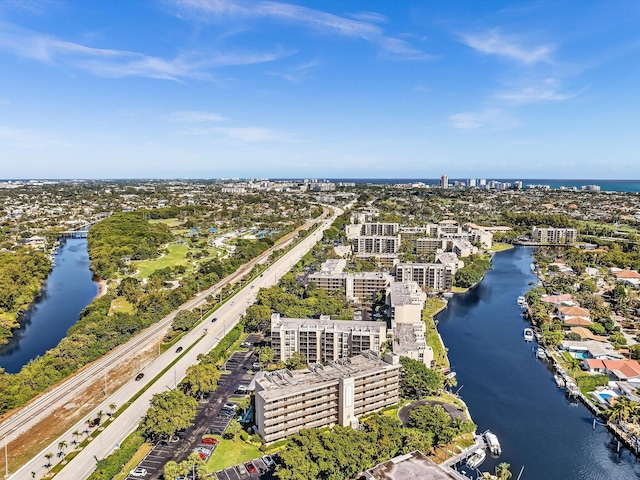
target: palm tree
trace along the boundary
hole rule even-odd
[[[72,442],[73,445],[77,445],[79,443],[77,439],[81,434],[78,430],[74,430],[76,431],[72,432],[72,435],[74,439]]]
[[[582,366],[582,363],[580,359],[573,357],[571,357],[568,361],[568,369],[574,377],[577,371],[581,370]]]
[[[612,407],[610,407],[607,413],[609,420],[619,423],[625,421],[638,415],[640,405],[636,402],[634,402],[627,397],[618,397]]]
[[[511,478],[512,474],[509,469],[511,465],[505,462],[503,462],[501,463],[495,467],[496,476],[497,476],[499,480],[507,480]]]
[[[108,405],[108,407],[110,410],[110,416],[112,416],[115,412],[117,408],[117,404],[116,403],[112,403]]]
[[[59,454],[58,452],[58,456],[60,457],[64,457],[64,451],[68,446],[67,442],[63,440],[58,443]]]
[[[52,466],[51,461],[51,460],[54,456],[54,454],[50,452],[44,455],[44,456],[47,460],[47,464],[44,466],[50,471]]]

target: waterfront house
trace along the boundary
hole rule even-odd
[[[585,359],[583,363],[585,368],[589,373],[598,374],[606,374],[610,376],[613,381],[625,381],[635,383],[640,383],[640,363],[634,360],[622,359],[617,360],[601,359]]]
[[[540,299],[540,301],[551,305],[555,307],[566,306],[575,306],[577,305],[573,298],[572,294],[561,294],[559,295],[543,295]]]
[[[628,270],[616,268],[611,268],[610,270],[612,274],[616,279],[616,280],[632,286],[637,288],[640,284],[640,273],[634,270]]]
[[[573,326],[582,326],[591,324],[590,311],[578,306],[561,306],[557,308],[558,316],[565,324]]]
[[[624,357],[620,353],[616,351],[610,343],[600,342],[592,340],[582,341],[574,341],[566,340],[561,343],[560,348],[573,354],[578,358],[589,358],[613,360],[623,359]]]
[[[608,342],[608,339],[606,337],[597,335],[587,328],[585,328],[580,326],[570,327],[570,331],[579,335],[583,341],[586,340],[591,340],[601,342]]]

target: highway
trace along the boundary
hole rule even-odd
[[[206,353],[216,346],[222,337],[237,324],[247,307],[254,302],[258,289],[272,287],[304,255],[321,239],[323,231],[328,228],[342,211],[336,207],[333,216],[328,218],[324,215],[310,223],[319,223],[320,227],[285,254],[253,281],[248,284],[214,313],[181,339],[175,347],[161,355],[142,370],[145,380],[136,382],[133,378],[91,411],[109,411],[108,405],[114,403],[119,406],[127,404],[133,396],[179,357],[177,362],[155,382],[73,459],[68,464],[55,478],[75,480],[87,478],[95,468],[96,460],[103,458],[113,451],[126,436],[134,430],[148,409],[152,395],[175,387],[184,376],[187,368],[196,363],[198,355]],[[173,312],[155,325],[101,359],[96,361],[80,373],[23,409],[0,426],[0,439],[5,434],[14,435],[18,432],[27,430],[49,413],[48,409],[55,408],[73,401],[74,394],[99,379],[105,369],[113,368],[116,363],[126,361],[132,353],[158,341],[164,334],[177,312]],[[72,432],[77,430],[81,432],[87,429],[83,419],[44,449],[36,457],[8,478],[18,480],[33,480],[32,471],[39,479],[47,473],[45,454],[58,452],[58,443],[64,441],[71,446],[73,439]],[[218,283],[181,307],[190,309],[199,306],[206,296],[215,292],[222,286]],[[235,273],[239,276],[249,271],[255,263],[264,262],[270,252],[265,253]],[[183,347],[183,351],[179,356],[175,350],[179,346]],[[50,461],[54,464],[61,459],[56,456]],[[219,318],[215,323],[210,322],[212,317]],[[96,415],[89,415],[84,418],[92,418]]]

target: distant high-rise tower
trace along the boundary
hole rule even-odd
[[[448,182],[448,177],[447,175],[443,175],[441,178],[440,183],[440,187],[444,189],[447,189],[449,185]]]
[[[468,180],[468,187],[476,187],[476,179],[474,178]]]

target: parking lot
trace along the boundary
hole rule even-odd
[[[215,473],[215,475],[218,480],[234,480],[249,479],[272,480],[275,467],[273,462],[269,465],[265,459],[265,457],[261,457],[245,464],[236,465]],[[255,469],[255,472],[250,472],[248,464],[252,464]],[[273,458],[273,456],[268,456],[269,458]]]
[[[194,426],[179,434],[179,440],[172,442],[158,442],[151,451],[137,466],[147,471],[143,474],[134,475],[130,473],[125,480],[134,480],[143,478],[147,480],[159,480],[163,478],[163,465],[171,460],[179,462],[184,460],[197,449],[208,459],[210,455],[215,455],[215,445],[203,444],[203,437],[207,435],[222,435],[234,416],[228,414],[223,408],[230,398],[241,396],[237,391],[239,385],[248,385],[254,375],[249,372],[254,360],[253,353],[253,344],[259,344],[261,337],[256,334],[251,334],[245,340],[251,344],[247,351],[235,351],[222,368],[222,374],[216,391],[199,403]],[[252,476],[234,477],[228,478],[262,478],[256,475]],[[266,465],[261,461],[261,468],[265,469]],[[256,464],[256,471],[259,472]]]

